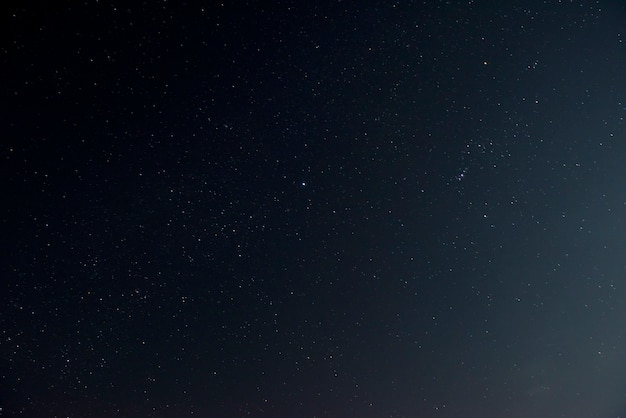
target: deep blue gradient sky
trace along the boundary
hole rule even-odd
[[[0,25],[0,119],[2,275],[0,318],[0,415],[28,417],[573,417],[614,418],[626,415],[626,297],[626,7],[622,1],[580,1],[272,2],[54,2],[41,8],[17,2],[3,7]]]

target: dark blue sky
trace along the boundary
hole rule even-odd
[[[626,415],[626,168],[626,83],[625,6],[619,1],[541,2],[316,2],[133,3],[65,2],[40,8],[19,3],[2,7],[0,48],[0,132],[4,202],[0,219],[3,252],[0,321],[0,407],[5,416],[152,417],[617,417]]]

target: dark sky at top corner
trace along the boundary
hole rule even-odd
[[[617,417],[626,414],[625,206],[624,177],[626,94],[625,5],[619,1],[244,2],[144,2],[64,1],[37,6],[19,1],[3,6],[0,19],[0,130],[1,185],[5,195],[0,223],[3,283],[0,316],[0,407],[6,416],[409,417]]]

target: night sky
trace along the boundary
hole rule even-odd
[[[0,156],[1,162],[0,415],[10,417],[440,417],[565,417],[618,418],[626,413],[626,1],[281,1],[60,1],[37,5],[22,1],[4,2],[0,18]]]

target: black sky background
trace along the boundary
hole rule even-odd
[[[542,2],[263,2],[62,2],[42,6],[24,3],[2,6],[0,130],[2,141],[2,277],[0,407],[4,416],[304,417],[617,417],[626,414],[625,151],[626,84],[625,5],[622,1]]]

